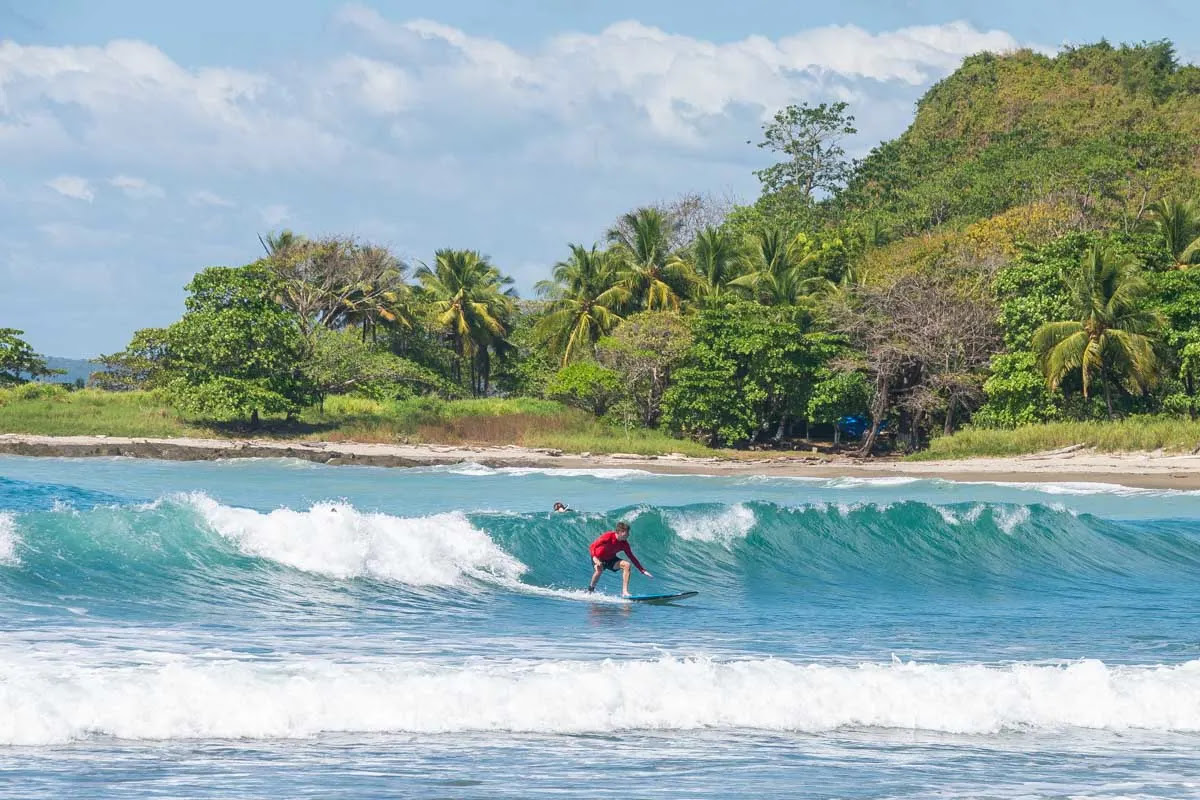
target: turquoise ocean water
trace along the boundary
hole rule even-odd
[[[661,476],[632,471],[494,470],[476,466],[406,470],[330,467],[280,460],[197,463],[0,457],[0,797],[212,798],[799,797],[885,798],[1200,797],[1200,494],[1126,489],[1098,484],[970,484],[908,479],[767,479]],[[587,544],[619,519],[632,521],[632,546],[656,579],[633,576],[635,592],[699,590],[700,596],[672,606],[631,605],[617,599],[618,576],[606,574],[598,597],[580,592],[590,574]],[[573,507],[566,515],[548,513],[555,499]]]

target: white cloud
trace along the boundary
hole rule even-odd
[[[407,72],[393,64],[359,56],[347,56],[333,63],[329,71],[335,85],[353,90],[360,105],[370,112],[387,115],[397,114],[406,109],[413,99],[415,88]]]
[[[872,81],[918,86],[951,71],[965,56],[984,50],[1009,51],[1021,45],[1004,31],[980,31],[961,21],[874,34],[852,25],[815,28],[773,40],[758,35],[723,44],[670,33],[635,21],[617,22],[597,34],[567,33],[550,38],[539,47],[522,51],[490,38],[473,36],[456,28],[429,20],[391,22],[364,6],[350,6],[341,12],[338,19],[390,48],[396,60],[408,63],[415,75],[406,86],[430,102],[484,105],[508,113],[547,111],[569,124],[606,103],[625,102],[642,113],[654,134],[672,141],[697,142],[706,120],[746,106],[764,118],[783,105],[816,96],[853,99],[855,82]]]
[[[193,205],[198,206],[219,207],[230,208],[235,206],[234,202],[213,192],[205,190],[200,190],[191,193],[188,198],[189,202]]]
[[[89,181],[84,178],[77,176],[63,175],[49,181],[45,184],[60,194],[69,198],[90,202],[94,200],[94,192]]]
[[[161,198],[165,196],[164,189],[141,178],[124,175],[117,175],[108,182],[113,186],[119,189],[132,199],[140,199]]]
[[[52,142],[56,151],[66,150],[95,159],[201,168],[239,168],[270,169],[303,163],[308,165],[337,163],[348,148],[336,133],[324,128],[290,98],[285,85],[290,78],[221,67],[190,70],[181,66],[157,48],[144,42],[120,40],[101,46],[28,47],[11,41],[0,42],[0,148],[26,156],[45,150],[44,142]]]

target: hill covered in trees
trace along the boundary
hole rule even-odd
[[[1116,47],[1103,42],[1049,56],[1028,52],[974,55],[920,99],[912,126],[856,163],[842,149],[859,112],[842,104],[787,107],[764,127],[760,146],[776,154],[776,163],[758,173],[764,192],[753,204],[729,208],[698,194],[634,209],[614,222],[601,241],[568,244],[532,299],[518,299],[501,267],[475,250],[445,248],[424,264],[405,264],[384,249],[343,237],[312,239],[288,232],[264,239],[264,257],[251,265],[198,272],[179,323],[139,332],[93,381],[110,389],[149,388],[188,413],[212,420],[294,414],[330,395],[351,393],[389,402],[426,394],[531,396],[559,400],[622,427],[657,428],[717,445],[778,444],[806,434],[832,435],[834,421],[857,414],[870,418],[861,448],[914,448],[961,425],[1008,427],[1043,421],[1200,413],[1200,169],[1200,68],[1178,65],[1169,42]]]

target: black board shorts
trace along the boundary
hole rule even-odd
[[[614,557],[610,559],[602,560],[601,563],[603,568],[610,571],[618,571],[619,569],[618,565],[622,559],[619,557]]]

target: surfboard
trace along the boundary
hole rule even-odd
[[[641,595],[635,595],[623,598],[631,602],[658,603],[667,603],[696,596],[698,591],[687,591],[673,594]]]

